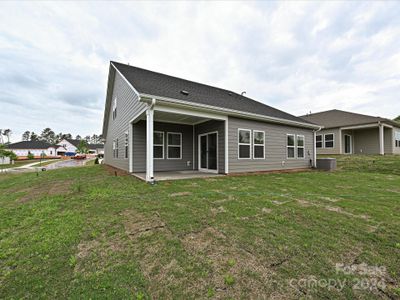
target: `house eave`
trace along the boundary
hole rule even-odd
[[[256,120],[268,122],[272,123],[283,124],[292,126],[308,128],[313,129],[318,129],[322,126],[306,123],[293,121],[279,118],[262,115],[251,113],[243,112],[231,109],[202,104],[195,103],[166,97],[148,94],[140,93],[139,96],[140,101],[144,102],[149,103],[154,99],[165,104],[170,104],[182,107],[198,109],[205,111],[216,113],[220,113],[221,115],[225,115],[243,118]]]

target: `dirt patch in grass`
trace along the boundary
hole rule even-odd
[[[312,205],[314,204],[309,202],[309,201],[302,199],[296,199],[299,204],[304,207],[314,206]]]
[[[218,215],[216,214],[224,213],[226,212],[225,208],[222,206],[217,207],[219,208],[211,208],[211,214],[214,216]]]
[[[168,196],[173,197],[177,197],[184,196],[188,196],[192,194],[191,192],[176,192],[178,193],[173,193]]]
[[[155,231],[163,231],[167,230],[165,223],[161,219],[157,212],[150,216],[146,216],[134,210],[128,210],[121,213],[125,218],[124,223],[126,234],[131,237],[137,236],[141,236],[148,233]]]
[[[325,206],[325,209],[332,212],[335,212],[352,217],[363,219],[365,220],[370,219],[370,217],[364,214],[358,215],[348,212],[342,209],[341,207],[337,207]]]
[[[21,190],[26,194],[17,200],[20,203],[25,203],[34,200],[38,199],[45,196],[60,195],[65,195],[71,192],[72,181],[58,181],[52,182],[43,183],[37,186],[32,187]]]
[[[271,282],[271,278],[273,271],[258,257],[254,254],[242,249],[229,240],[225,234],[212,227],[207,227],[198,232],[188,234],[182,238],[182,243],[186,251],[195,257],[199,260],[207,262],[209,266],[209,271],[207,277],[199,284],[205,287],[208,286],[213,290],[215,298],[229,298],[238,299],[244,296],[249,299],[254,299],[264,297],[268,290],[268,282]]]
[[[214,201],[211,203],[218,204],[223,203],[235,200],[235,197],[232,195],[228,195],[228,197],[226,198]]]
[[[290,202],[292,201],[281,201],[273,200],[272,203],[276,205],[283,205]]]
[[[78,245],[76,254],[70,258],[69,264],[74,267],[74,273],[83,275],[84,276],[89,276],[94,273],[99,274],[113,269],[120,261],[116,258],[116,254],[120,254],[126,252],[127,245],[118,236],[108,237],[102,235],[94,240],[83,240]]]

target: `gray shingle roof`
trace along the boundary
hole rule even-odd
[[[88,144],[89,149],[95,150],[96,149],[102,149],[104,148],[104,144]]]
[[[19,142],[11,144],[8,145],[7,148],[12,149],[47,149],[50,147],[57,147],[59,146],[55,146],[43,141],[23,141]]]
[[[111,62],[123,75],[129,82],[139,93],[157,96],[164,97],[217,107],[261,115],[293,121],[305,123],[310,123],[302,119],[259,102],[231,91],[199,83],[155,72],[115,62]]]
[[[88,148],[91,149],[99,149],[104,148],[104,144],[88,144]],[[76,147],[78,147],[81,140],[73,139],[65,139],[69,142]]]
[[[392,120],[384,118],[371,116],[349,112],[338,110],[334,109],[336,110],[332,110],[306,115],[300,117],[305,120],[325,127],[326,128],[336,128],[340,127],[361,125],[382,122],[399,127],[400,125]]]

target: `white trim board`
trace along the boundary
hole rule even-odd
[[[159,101],[167,103],[176,104],[184,106],[189,107],[201,108],[205,110],[227,114],[234,116],[243,117],[241,118],[260,120],[268,122],[286,124],[299,127],[309,128],[314,129],[321,128],[321,126],[313,124],[306,123],[294,121],[263,115],[239,111],[237,110],[220,107],[203,104],[195,103],[187,101],[170,98],[166,97],[147,94],[142,93],[140,96],[140,101],[148,102],[151,99],[155,98]]]

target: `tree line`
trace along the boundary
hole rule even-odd
[[[51,128],[44,128],[40,134],[38,134],[33,131],[25,131],[22,135],[22,141],[43,141],[51,144],[55,144],[59,143],[62,139],[74,139],[71,133],[60,133],[56,134]],[[76,140],[82,140],[90,144],[103,144],[103,136],[101,135],[94,134],[91,136],[88,135],[84,137],[77,135],[75,137]],[[0,144],[10,144],[10,137],[12,133],[12,129],[0,129]]]

